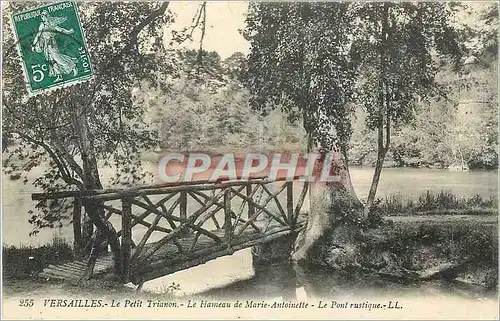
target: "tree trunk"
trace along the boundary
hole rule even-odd
[[[94,151],[93,138],[88,129],[89,128],[84,106],[78,106],[74,124],[80,143],[81,155],[83,166],[84,182],[84,188],[87,190],[102,189],[102,184],[100,180],[97,159]],[[117,275],[121,272],[120,257],[120,246],[116,231],[105,217],[104,212],[99,202],[87,202],[84,204],[87,215],[98,230],[97,236],[101,235],[107,239],[113,253],[114,259],[114,268]],[[89,277],[92,273],[93,267],[95,263],[95,258],[91,266],[89,266],[85,276]],[[95,257],[99,254],[94,252],[90,257]],[[100,244],[100,239],[95,242]]]
[[[85,245],[84,241],[82,237],[82,208],[81,200],[78,198],[74,198],[73,217],[73,221],[74,243],[74,253],[76,257],[81,258],[83,253],[83,248]]]
[[[334,157],[334,163],[336,171],[340,177],[340,181],[333,184],[326,184],[319,182],[310,185],[310,210],[308,214],[306,228],[299,234],[292,260],[299,264],[305,263],[309,253],[320,238],[328,231],[332,228],[332,221],[330,208],[332,201],[340,195],[343,197],[347,196],[352,204],[357,207],[362,208],[362,204],[359,200],[352,184],[347,161],[346,149],[343,149],[342,152],[338,153],[338,157]]]
[[[121,272],[121,250],[120,245],[116,231],[109,221],[105,217],[103,208],[98,206],[101,203],[97,202],[87,202],[85,205],[85,209],[98,231],[93,250],[92,256],[95,257],[94,261],[92,265],[92,270],[98,255],[101,249],[100,246],[103,242],[100,238],[101,236],[105,238],[107,242],[110,246],[113,254],[114,260],[114,269],[116,274],[119,275]],[[87,271],[91,274],[92,274],[92,271]],[[99,189],[95,187],[91,189]]]
[[[380,179],[381,172],[383,167],[384,160],[388,150],[390,142],[390,105],[389,88],[386,77],[387,54],[389,23],[388,19],[389,15],[389,3],[383,3],[381,38],[380,63],[380,67],[378,95],[378,144],[377,159],[373,178],[364,212],[364,219],[368,218],[375,199],[376,193]],[[385,117],[386,135],[386,142],[384,147],[384,119]]]
[[[335,160],[336,162],[337,169],[341,178],[340,184],[336,185],[332,190],[342,189],[345,190],[356,205],[361,207],[363,206],[356,193],[351,179],[350,174],[348,163],[347,149],[343,148],[341,153],[339,154],[339,158]]]
[[[85,211],[83,216],[82,219],[82,230],[81,234],[82,234],[83,253],[83,254],[87,255],[90,254],[91,244],[89,243],[93,240],[92,239],[94,233],[94,229],[92,221],[86,211]]]
[[[378,130],[379,133],[378,138],[378,146],[379,144],[377,155],[377,159],[375,169],[369,193],[367,200],[367,203],[365,207],[364,214],[365,219],[368,217],[374,202],[383,166],[384,161],[387,151],[388,147],[383,147],[383,129],[381,124]]]

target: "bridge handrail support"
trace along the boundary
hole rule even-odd
[[[293,229],[295,225],[294,213],[293,202],[293,181],[288,181],[287,183],[286,181],[287,187],[287,205],[287,219],[290,226]]]
[[[130,276],[131,253],[132,241],[132,213],[131,209],[132,205],[132,198],[122,198],[122,225],[121,248],[122,246],[121,255],[121,263],[122,268],[121,275],[122,282],[128,283]]]
[[[231,216],[232,212],[231,211],[231,188],[229,188],[224,191],[224,222],[223,226],[224,230],[224,238],[228,245],[228,247],[230,247],[231,241],[232,229]]]
[[[100,199],[107,200],[120,199],[124,197],[172,193],[184,191],[189,191],[193,189],[200,190],[208,190],[219,189],[234,186],[240,186],[248,184],[264,184],[283,181],[291,181],[287,177],[279,177],[275,179],[269,179],[268,176],[262,176],[260,177],[251,177],[246,180],[244,180],[239,177],[235,180],[223,179],[215,181],[203,180],[188,182],[182,182],[140,186],[140,187],[125,189],[102,189],[69,191],[65,191],[50,193],[32,193],[32,200],[37,201],[51,199],[55,199],[77,197],[84,199],[92,199],[96,200]],[[300,180],[305,178],[302,176],[294,176],[291,180]]]

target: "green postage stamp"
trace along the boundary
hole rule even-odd
[[[94,73],[79,17],[76,3],[68,1],[63,2],[53,3],[13,14],[11,18],[19,54],[21,58],[28,89],[30,95],[34,95],[46,90],[64,87],[90,79]]]

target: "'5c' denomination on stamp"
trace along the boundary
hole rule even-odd
[[[19,53],[21,58],[28,89],[30,96],[47,90],[63,87],[90,79],[93,74],[93,70],[78,12],[76,3],[68,1],[53,3],[13,14],[11,18]]]

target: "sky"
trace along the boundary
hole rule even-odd
[[[206,8],[207,18],[207,22],[204,43],[204,49],[210,51],[217,51],[222,58],[226,58],[235,52],[249,53],[249,44],[237,30],[245,28],[245,18],[248,3],[245,1],[209,1]],[[167,29],[180,30],[187,26],[191,25],[192,20],[196,13],[198,8],[203,2],[201,1],[172,1],[169,5],[169,10],[176,15],[176,22]],[[184,44],[186,47],[198,49],[201,32],[198,30],[193,34],[194,42],[189,44]],[[8,4],[8,1],[0,0],[2,9]]]
[[[207,4],[207,25],[204,43],[204,49],[210,51],[217,51],[222,58],[226,58],[235,52],[243,52],[245,55],[249,50],[249,44],[238,31],[245,27],[245,17],[247,10],[248,2],[244,1],[209,1]],[[196,13],[198,8],[203,3],[200,1],[172,1],[169,6],[170,11],[176,15],[176,22],[168,27],[169,30],[180,30],[187,26],[191,25],[192,20]],[[194,41],[190,43],[185,43],[182,45],[194,49],[198,49],[201,32],[198,30],[194,34]],[[477,10],[481,8],[486,3],[491,3],[491,1],[475,1],[467,4]],[[460,13],[458,19],[463,23],[474,23],[469,15]],[[2,1],[2,8],[9,2]]]
[[[217,51],[223,59],[228,57],[235,52],[239,52],[248,53],[249,48],[249,44],[237,30],[245,28],[245,17],[247,10],[247,2],[239,1],[220,1],[216,2],[207,2],[206,15],[207,19],[206,30],[203,46],[206,51]],[[193,1],[187,2],[179,2],[175,1],[170,3],[169,8],[176,16],[176,22],[168,29],[180,30],[185,27],[191,25],[193,17],[195,16],[199,6],[202,2]],[[199,30],[193,34],[194,42],[185,45],[190,48],[198,48],[201,33]]]
[[[245,28],[245,17],[247,10],[248,2],[244,1],[209,1],[207,4],[207,25],[204,43],[204,49],[210,51],[217,51],[223,59],[238,51],[247,54],[249,50],[249,44],[237,30]],[[198,8],[202,2],[200,1],[172,1],[169,6],[169,9],[176,14],[176,21],[169,29],[180,30],[185,27],[191,25],[193,17],[195,16]],[[474,25],[476,22],[473,16],[468,15],[466,12],[458,12],[457,20],[464,24]],[[476,1],[472,2],[465,2],[467,5],[475,10],[479,10],[487,4],[491,4],[493,1]],[[194,41],[183,45],[189,48],[198,49],[201,32],[199,30],[194,35]]]

